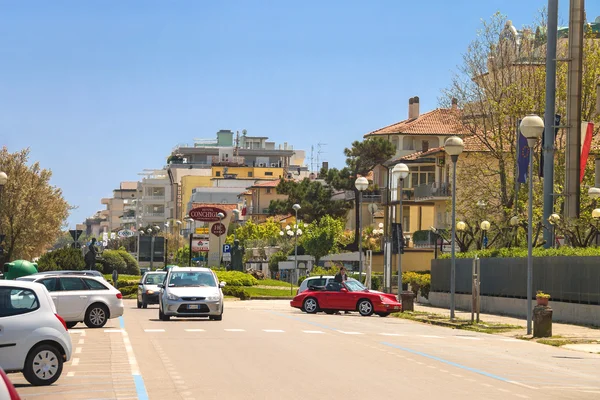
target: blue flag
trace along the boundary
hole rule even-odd
[[[517,158],[518,172],[517,181],[520,183],[526,183],[528,173],[529,157],[530,150],[528,145],[527,140],[521,133],[519,128],[518,135]]]

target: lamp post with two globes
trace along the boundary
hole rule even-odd
[[[406,164],[400,163],[395,165],[392,171],[392,174],[398,181],[399,215],[399,225],[400,229],[397,233],[398,248],[397,259],[398,287],[398,302],[401,302],[402,282],[402,258],[401,260],[404,244],[404,238],[403,231],[404,233],[403,220],[403,183],[409,174],[409,168]],[[402,240],[402,246],[399,245]]]

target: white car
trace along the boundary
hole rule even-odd
[[[22,372],[27,381],[36,386],[50,385],[60,377],[64,362],[69,361],[72,353],[72,345],[65,321],[56,313],[56,309],[48,291],[43,285],[24,281],[6,281],[0,281],[0,367],[7,372]]]
[[[102,328],[109,319],[117,318],[123,315],[124,307],[121,292],[102,278],[91,276],[57,275],[31,275],[17,278],[17,281],[29,281],[43,284],[48,290],[59,314],[66,321],[68,329],[80,322],[84,322],[89,328]]]
[[[173,267],[167,274],[164,283],[157,285],[160,289],[159,300],[159,320],[168,321],[171,316],[182,317],[201,317],[206,316],[213,320],[221,321],[224,309],[223,300],[223,294],[221,290],[225,283],[219,281],[215,273],[210,268],[191,267],[187,268]]]

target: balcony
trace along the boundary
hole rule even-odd
[[[162,195],[146,195],[142,196],[142,200],[143,202],[152,203],[163,203],[165,200],[165,196],[164,194]]]
[[[415,186],[414,191],[414,195],[415,201],[446,200],[452,196],[451,184],[446,182],[435,182],[426,184]]]
[[[212,156],[211,159],[212,165],[217,166],[244,166],[245,158],[240,156],[233,156],[221,158],[218,156]]]
[[[130,223],[135,223],[136,221],[136,217],[134,216],[130,216],[126,217],[122,217],[121,219],[121,223],[123,224]]]
[[[109,198],[102,198],[101,200],[101,204],[106,205],[108,205],[109,204],[111,199]]]

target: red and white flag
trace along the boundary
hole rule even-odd
[[[244,201],[243,206],[241,214],[242,216],[246,216],[247,212],[247,206],[245,198]]]
[[[582,122],[581,133],[581,143],[580,166],[580,183],[582,182],[584,177],[587,161],[591,147],[594,125],[592,122]]]

